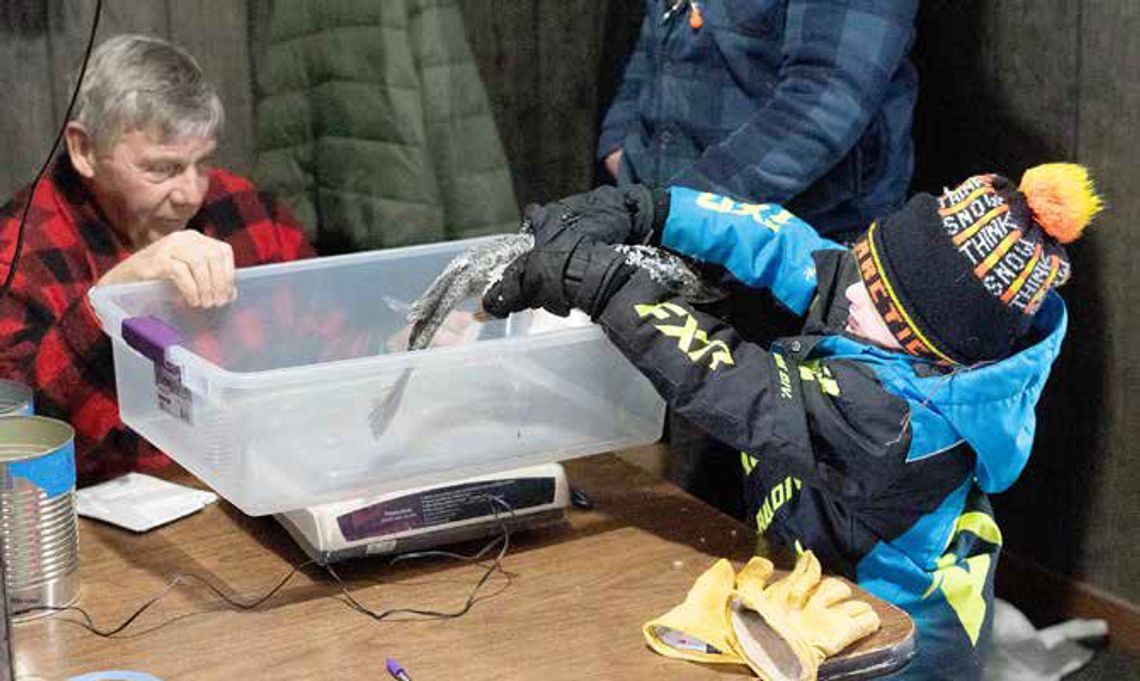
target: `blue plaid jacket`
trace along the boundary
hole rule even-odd
[[[601,159],[619,147],[625,150],[618,183],[637,182],[660,186],[678,184],[750,201],[780,203],[825,234],[840,236],[843,231],[865,227],[873,218],[900,206],[912,173],[911,118],[917,91],[917,75],[907,56],[913,37],[917,0],[706,0],[698,2],[703,26],[691,29],[689,0],[650,0],[638,45],[630,58],[622,85],[605,118],[598,150]]]

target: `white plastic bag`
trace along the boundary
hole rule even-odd
[[[992,643],[983,675],[986,681],[1057,681],[1081,668],[1091,660],[1095,652],[1081,645],[1076,641],[1106,636],[1107,624],[1102,620],[1075,619],[1037,630],[1024,614],[1011,604],[995,598]]]

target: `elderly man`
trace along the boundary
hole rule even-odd
[[[77,467],[81,485],[131,470],[151,470],[167,464],[167,458],[123,425],[119,418],[110,345],[88,304],[86,295],[93,285],[164,279],[174,285],[190,307],[220,307],[235,299],[235,267],[296,260],[314,253],[286,209],[258,192],[249,181],[209,165],[224,118],[223,105],[193,58],[180,48],[152,37],[125,35],[107,40],[95,50],[66,133],[66,149],[31,197],[25,189],[0,211],[0,273],[16,267],[12,288],[0,301],[0,375],[33,386],[38,412],[69,421],[76,430]],[[11,264],[20,215],[26,201],[32,201],[20,261]]]

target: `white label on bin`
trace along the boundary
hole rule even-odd
[[[155,364],[155,380],[158,406],[163,411],[189,424],[193,424],[193,403],[192,394],[181,382],[181,373],[178,367],[169,365],[164,362]]]

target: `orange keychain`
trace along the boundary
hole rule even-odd
[[[703,19],[698,2],[694,0],[691,3],[691,9],[689,19],[689,24],[691,28],[695,30],[700,29],[703,25]]]

